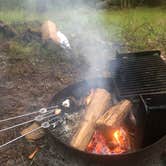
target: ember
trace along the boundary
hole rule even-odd
[[[121,127],[122,128],[120,128],[115,131],[114,130],[113,137],[112,141],[115,146],[116,144],[116,146],[113,151],[115,151],[113,152],[117,154],[122,153],[128,151],[132,148],[131,147],[129,136],[128,136],[126,131]]]
[[[87,148],[87,151],[91,153],[100,154],[111,154],[111,152],[108,146],[107,145],[106,141],[104,137],[100,131],[95,131],[94,135],[93,135],[92,139],[89,144]]]
[[[126,131],[121,127],[112,132],[111,130],[111,132],[109,140],[106,139],[102,133],[103,132],[97,131],[96,130],[89,144],[88,145],[86,150],[91,153],[107,155],[114,154],[120,154],[128,151],[131,150],[131,146],[129,136],[128,136]]]

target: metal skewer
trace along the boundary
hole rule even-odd
[[[0,145],[0,149],[3,148],[3,147],[8,145],[22,138],[27,135],[40,129],[41,128],[43,128],[41,126],[37,128],[32,130],[29,132],[28,132],[25,134],[15,138],[15,139],[9,141],[4,144]]]
[[[56,108],[59,106],[52,106],[45,108],[40,108],[42,109],[29,113],[25,114],[12,117],[5,119],[0,120],[0,123],[12,120],[24,117],[35,114],[39,113],[40,114],[44,114],[50,110],[51,108],[51,110]]]
[[[50,123],[48,122],[43,122],[39,127],[28,132],[18,137],[16,137],[16,138],[9,141],[1,145],[0,146],[0,150],[4,147],[22,138],[27,135],[32,133],[42,128],[45,128],[43,129],[48,128],[50,127]]]
[[[27,135],[32,133],[42,128],[48,128],[54,123],[49,123],[53,120],[51,119],[55,119],[57,118],[53,116],[58,116],[61,112],[56,113],[54,109],[58,108],[58,106],[50,106],[52,107],[44,108],[43,108],[38,111],[31,113],[26,114],[13,117],[2,120],[0,120],[0,122],[3,122],[19,118],[23,117],[37,113],[40,113],[41,115],[36,116],[34,119],[21,123],[15,125],[7,128],[1,129],[0,132],[6,131],[22,125],[30,123],[34,121],[39,121],[37,122],[43,121],[43,120],[48,118],[52,118],[45,122],[41,123],[41,125],[39,127],[28,132],[9,141],[1,145],[0,146],[0,150],[6,146],[22,138]],[[49,116],[44,116],[47,115]],[[50,114],[52,115],[49,115]]]
[[[45,117],[41,115],[37,116],[33,119],[25,122],[14,125],[10,127],[5,128],[0,130],[0,132],[3,132],[17,127],[30,123],[36,121],[41,121],[47,118],[55,116],[55,114],[51,115]],[[50,112],[49,112],[43,115],[46,115],[54,112],[52,111]]]

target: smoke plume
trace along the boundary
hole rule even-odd
[[[44,18],[54,21],[63,33],[66,34],[71,43],[73,50],[76,56],[83,56],[89,64],[89,67],[85,75],[86,78],[92,77],[103,76],[103,73],[105,73],[105,69],[109,60],[114,56],[115,52],[110,41],[106,41],[106,37],[105,34],[106,30],[102,21],[101,20],[101,10],[96,10],[94,0],[92,4],[85,0],[62,0],[64,1],[58,0],[37,0],[35,5],[33,0],[26,1],[26,6],[28,9],[32,6],[38,5],[35,8],[40,11]]]

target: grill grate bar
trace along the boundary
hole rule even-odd
[[[135,69],[135,68],[131,66],[131,68],[125,69],[126,68],[120,69],[119,68],[119,72],[126,73],[127,71],[128,74],[131,73],[139,72],[141,75],[141,71],[143,73],[147,72],[151,72],[152,73],[154,71],[158,73],[161,72],[165,72],[166,70],[163,66],[163,68],[159,67],[158,68],[154,67],[147,66],[150,67],[148,69],[145,67],[140,66],[140,67]]]
[[[119,94],[118,92],[119,96],[124,97],[133,97],[133,95],[136,96],[145,95],[149,95],[162,94],[166,94],[166,90],[162,90],[164,91],[151,91],[153,92],[147,91],[148,92],[144,91],[140,92],[141,91],[136,91],[129,93],[125,93],[119,92]]]
[[[147,69],[147,70],[150,69],[148,70],[153,69],[165,69],[165,67],[166,63],[164,62],[159,62],[161,63],[154,61],[152,62],[154,63],[147,63],[149,62],[145,63],[140,62],[136,64],[134,63],[135,64],[131,63],[133,64],[129,63],[130,64],[124,63],[118,63],[119,67],[119,70],[128,70],[130,71],[132,69],[136,70]],[[147,67],[148,65],[148,69]]]
[[[133,95],[134,92],[134,95],[145,95],[146,94],[147,95],[151,93],[151,94],[155,93],[153,94],[158,94],[165,93],[166,92],[166,88],[164,89],[160,90],[162,89],[155,89],[157,90],[152,89],[148,90],[135,90],[128,92],[130,91],[122,92],[124,91],[120,92],[120,96]]]
[[[148,84],[140,85],[142,84],[138,85],[131,85],[130,88],[129,88],[126,90],[137,89],[135,88],[139,89],[143,88],[142,89],[149,87],[151,90],[153,88],[154,89],[159,87],[160,85],[160,89],[165,88],[166,86],[166,85],[165,85],[161,83],[157,83],[156,81],[156,84]],[[122,86],[118,89],[125,90],[126,89],[125,86]],[[118,85],[119,87],[119,84]]]
[[[166,64],[161,58],[159,52],[157,55],[155,51],[153,52],[149,52],[147,56],[144,52],[142,57],[142,53],[130,54],[122,54],[117,56],[117,66],[118,64],[117,72],[115,75],[115,82],[120,95],[122,96],[131,95],[137,95],[153,93],[161,93],[166,92]]]
[[[149,57],[147,58],[146,56],[146,59],[142,59],[141,56],[139,59],[130,57],[131,58],[124,59],[120,59],[119,61],[120,65],[122,63],[130,63],[134,62],[135,64],[142,63],[153,63],[155,61],[159,63],[163,60],[161,59],[157,59],[157,57]]]
[[[131,61],[135,61],[133,60],[139,61],[143,60],[144,61],[159,60],[158,61],[161,59],[155,59],[161,56],[158,54],[159,55],[155,55],[151,54],[150,56],[144,55],[146,56],[142,56],[140,55],[138,60],[138,56],[133,54],[134,55],[129,56],[129,54],[123,55],[125,54],[121,54],[121,55],[118,56],[117,54],[117,59],[118,57],[119,61],[125,61],[123,60]]]
[[[153,83],[157,82],[161,82],[165,81],[166,77],[166,76],[162,75],[160,76],[154,80],[153,77],[154,76],[150,76],[146,77],[145,76],[137,77],[133,79],[128,78],[122,79],[120,83],[117,84],[123,85],[136,84],[136,85],[142,83],[150,83],[155,82]]]
[[[130,88],[126,89],[123,87],[122,87],[118,89],[123,90],[123,92],[131,91],[136,89],[141,90],[150,90],[148,89],[153,90],[155,91],[156,89],[160,89],[159,90],[162,89],[166,88],[166,85],[162,86],[162,84],[160,88],[158,87],[160,86],[153,84],[155,85],[147,85],[146,83],[146,86],[142,86],[136,87],[131,86]]]

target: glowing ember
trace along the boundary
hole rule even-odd
[[[110,150],[106,143],[106,141],[104,137],[101,132],[97,131],[96,130],[92,138],[92,139],[89,144],[87,148],[87,151],[92,153],[99,154],[111,154]]]
[[[100,131],[96,131],[93,136],[92,139],[89,144],[87,148],[87,151],[92,153],[99,154],[105,154],[109,155],[112,154],[120,154],[128,151],[131,150],[131,146],[129,136],[128,136],[126,131],[122,128],[121,128],[114,130],[109,136],[109,140],[104,137]]]
[[[113,135],[116,140],[119,145],[120,143],[120,134],[121,136],[120,130],[116,130],[118,131],[115,131]]]
[[[131,147],[129,137],[127,134],[127,132],[122,128],[117,129],[115,132],[114,130],[112,142],[116,145],[116,148],[114,150],[115,153],[122,153],[127,151],[131,149]]]

